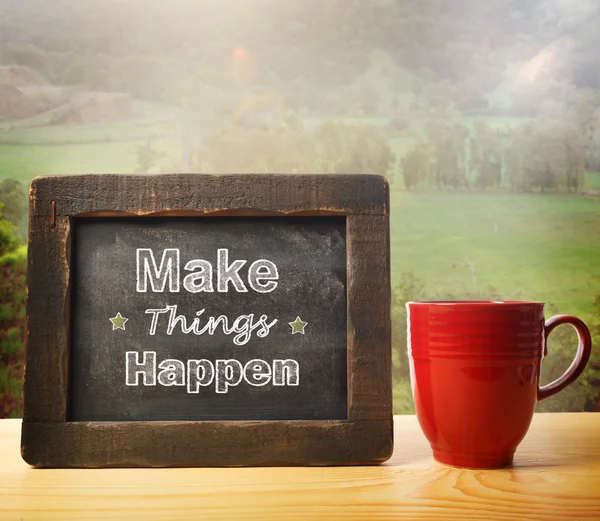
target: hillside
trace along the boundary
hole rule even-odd
[[[427,109],[452,104],[459,110],[477,114],[524,116],[542,111],[558,99],[563,103],[565,90],[600,89],[600,31],[600,5],[591,1],[573,3],[536,0],[475,2],[463,0],[381,0],[375,1],[345,0],[286,2],[271,0],[200,2],[181,0],[151,5],[141,0],[91,0],[84,2],[64,0],[57,2],[0,0],[0,63],[27,66],[55,85],[79,85],[87,90],[122,92],[141,99],[183,105],[189,104],[215,112],[231,110],[226,100],[245,97],[249,91],[277,91],[291,108],[321,115],[340,111],[340,99],[351,98],[351,113],[369,96],[370,112],[383,113],[407,108],[414,97]],[[372,75],[375,61],[380,73]]]

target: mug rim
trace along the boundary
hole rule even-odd
[[[505,300],[431,300],[429,301],[408,301],[405,305],[418,306],[480,306],[501,307],[514,306],[521,307],[535,305],[545,306],[545,302],[535,301]]]

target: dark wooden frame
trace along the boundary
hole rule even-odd
[[[387,181],[378,175],[216,175],[194,174],[145,175],[105,175],[40,177],[31,181],[30,196],[25,393],[25,404],[22,434],[22,457],[34,467],[128,467],[376,464],[389,459],[393,449],[389,245],[389,197]],[[348,420],[148,422],[67,422],[69,366],[71,221],[72,217],[117,216],[227,216],[346,215],[347,243]]]

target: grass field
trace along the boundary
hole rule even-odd
[[[20,144],[0,144],[0,179],[11,178],[17,179],[27,183],[33,178],[39,175],[53,175],[83,173],[133,173],[137,167],[137,147],[146,144],[146,139],[132,139],[122,141],[87,143],[62,145]],[[153,143],[153,148],[165,155],[163,161],[168,164],[170,158],[177,158],[181,151],[181,145],[177,139],[169,138],[158,138]]]
[[[136,102],[136,109],[140,116],[137,120],[83,126],[67,125],[14,130],[0,134],[0,180],[6,178],[15,178],[27,183],[35,176],[80,173],[131,173],[137,169],[137,147],[147,143],[148,138],[153,138],[152,147],[163,154],[163,164],[158,166],[168,165],[181,156],[181,140],[176,136],[180,131],[177,116],[173,109],[155,104]]]
[[[394,186],[391,196],[392,274],[394,283],[398,281],[401,273],[411,271],[425,282],[431,296],[453,293],[458,296],[477,291],[485,294],[491,285],[502,298],[536,299],[555,304],[559,312],[590,316],[594,296],[600,291],[600,198],[565,194],[513,194],[503,191],[485,193],[423,192],[407,192]],[[63,127],[11,132],[0,135],[0,179],[11,177],[27,183],[36,175],[98,172],[109,173],[132,173],[137,167],[136,149],[150,135],[158,136],[152,146],[165,154],[160,165],[176,164],[181,152],[181,142],[175,137],[168,137],[168,126],[163,122],[153,126],[145,122],[111,126]],[[600,173],[588,174],[585,190],[600,190]],[[393,143],[398,152],[410,145],[404,139]],[[94,144],[102,135],[108,139]]]
[[[411,193],[397,190],[391,194],[391,231],[392,277],[396,282],[402,272],[411,271],[425,282],[430,293],[442,296],[450,292],[461,294],[477,291],[487,293],[489,286],[496,288],[500,297],[537,300],[555,304],[559,313],[578,314],[585,318],[591,315],[594,296],[600,292],[600,197],[586,197],[564,194],[513,194],[502,192],[476,194],[431,192],[427,193]],[[475,266],[475,281],[470,264]]]
[[[589,173],[586,180],[585,187],[586,190],[595,190],[600,191],[600,172],[596,172],[598,173]]]

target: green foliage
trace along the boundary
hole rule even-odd
[[[596,172],[600,171],[600,119],[599,115],[600,99],[600,91],[589,91],[582,94],[576,104],[576,119],[579,124],[583,137],[583,146],[585,163],[589,171]]]
[[[409,190],[421,184],[429,178],[429,161],[426,147],[417,145],[405,156],[401,160],[401,170],[405,188]]]
[[[0,418],[22,414],[22,380],[24,364],[25,299],[26,247],[20,247],[12,226],[0,213]]]
[[[264,173],[285,172],[350,173],[378,173],[384,175],[394,166],[395,156],[382,129],[369,125],[329,122],[320,125],[312,132],[304,132],[287,123],[282,123],[282,128],[272,129],[268,128],[258,129],[231,125],[221,131],[214,131],[204,138],[194,154],[194,167],[195,171],[239,172],[243,173],[258,172]]]
[[[396,159],[388,140],[383,130],[377,126],[327,122],[319,126],[313,134],[315,154],[318,162],[318,171],[326,173],[376,173],[384,175],[392,168]]]
[[[563,391],[552,397],[539,403],[536,410],[545,412],[564,411],[600,411],[600,351],[598,347],[600,343],[600,292],[595,295],[593,306],[593,313],[587,322],[592,338],[592,353],[587,367],[577,381]],[[563,326],[554,330],[548,339],[548,355],[543,362],[541,384],[548,384],[561,376],[571,364],[575,356],[578,341],[574,328]]]
[[[407,336],[406,323],[406,303],[410,301],[419,300],[426,300],[425,284],[415,276],[414,272],[406,272],[401,274],[399,283],[392,288],[392,358],[393,374],[396,381],[400,381],[409,377],[409,373],[408,364],[406,356]]]
[[[23,349],[22,332],[20,327],[12,327],[7,329],[4,336],[0,338],[0,354],[10,356],[19,355],[23,355]],[[7,320],[3,317],[0,317],[0,320]]]
[[[7,220],[3,218],[1,213],[2,209],[2,203],[0,203],[0,257],[15,250],[18,244],[18,240],[14,233],[14,228],[12,224]]]
[[[26,246],[20,246],[15,249],[13,248],[18,242],[15,240],[12,241],[12,246],[7,252],[0,256],[0,265],[4,265],[16,269],[23,263],[26,258],[26,254],[27,250]],[[12,239],[16,239],[14,235]]]
[[[0,203],[3,203],[2,213],[5,219],[9,221],[14,225],[18,227],[22,220],[25,209],[25,200],[26,196],[25,191],[21,182],[15,179],[5,179],[0,182]]]
[[[8,417],[8,413],[14,412],[11,408],[7,407],[7,403],[11,405],[16,401],[15,397],[18,399],[22,394],[22,383],[19,379],[14,377],[14,372],[10,366],[1,364],[0,367],[0,404],[3,406],[0,409],[0,418]]]
[[[561,189],[578,192],[583,188],[585,176],[585,152],[583,135],[575,125],[562,122],[542,120],[529,121],[514,128],[495,129],[483,119],[477,119],[470,125],[459,123],[450,124],[448,120],[430,119],[426,122],[424,135],[401,160],[403,180],[407,189],[419,186],[424,187],[476,189],[481,190],[506,186],[512,191],[557,191]]]
[[[596,411],[596,403],[600,395],[600,371],[598,366],[600,362],[600,357],[597,350],[593,350],[591,359],[584,373],[572,384],[564,390],[550,398],[539,402],[536,408],[537,412],[561,412]],[[577,346],[577,337],[575,331],[570,326],[563,326],[554,330],[549,337],[547,346],[548,354],[544,359],[542,364],[541,381],[542,385],[548,384],[562,376],[574,359]]]
[[[411,384],[408,378],[403,378],[394,381],[392,393],[393,403],[393,410],[394,414],[415,414],[415,410],[412,393]]]
[[[26,193],[22,183],[18,180],[14,179],[5,179],[0,182],[0,208],[5,220],[10,222],[18,231],[19,236],[24,237],[26,232],[24,228],[26,213]],[[2,239],[0,239],[0,255],[2,251]],[[0,230],[0,236],[4,235]]]
[[[570,191],[578,191],[582,188],[585,174],[585,159],[582,134],[576,127],[560,122],[541,120],[537,122],[527,124],[512,131],[508,141],[507,151],[508,183],[511,190],[516,191],[531,191],[537,189],[541,191],[557,191],[561,186]]]
[[[474,127],[475,134],[470,139],[470,156],[471,168],[475,174],[473,185],[477,188],[484,189],[490,187],[496,187],[500,186],[502,180],[501,175],[503,166],[502,139],[498,131],[493,129],[483,121],[477,121]]]
[[[437,119],[430,119],[426,125],[426,133],[431,157],[429,182],[439,188],[450,186],[456,189],[468,186],[465,151],[468,134],[468,129],[459,124],[452,127]]]

